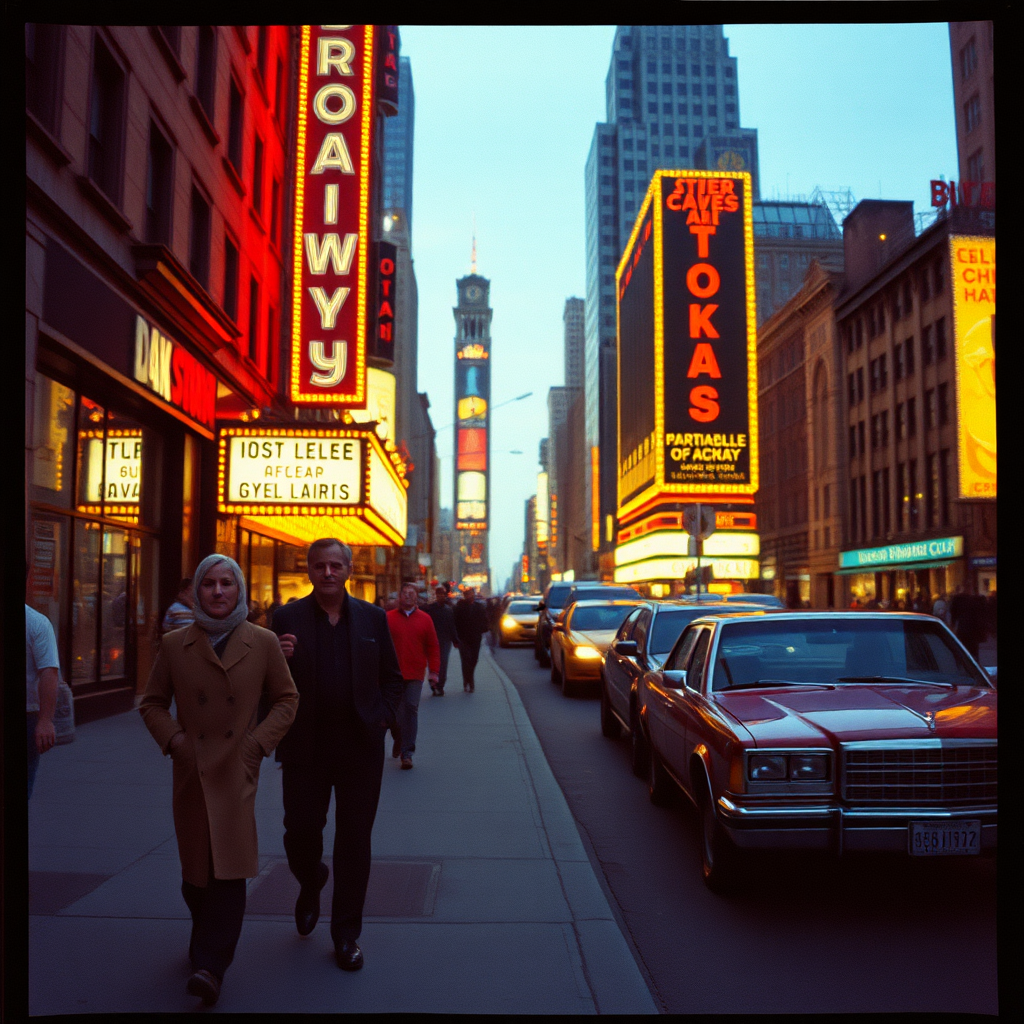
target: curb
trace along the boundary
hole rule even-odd
[[[487,648],[487,657],[501,684],[510,709],[529,778],[536,798],[541,821],[572,918],[572,927],[585,978],[598,1013],[643,1014],[660,1012],[629,947],[597,878],[564,795],[550,768],[524,706],[514,685]]]

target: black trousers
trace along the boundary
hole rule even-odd
[[[437,685],[439,689],[443,689],[447,680],[448,663],[452,647],[452,641],[439,641],[440,653],[440,666]]]
[[[475,641],[461,640],[459,649],[464,686],[475,687],[474,675],[480,652],[482,638],[478,637]]]
[[[212,876],[212,866],[206,887],[199,887],[182,880],[182,894],[192,916],[192,928],[189,947],[189,956],[195,970],[205,969],[222,981],[226,969],[232,962],[242,926],[246,901],[246,879],[217,879]]]
[[[341,728],[329,751],[323,750],[308,762],[283,762],[282,771],[284,818],[284,845],[290,869],[302,887],[314,885],[323,853],[323,830],[326,824],[332,789],[335,797],[336,812],[333,869],[334,882],[330,931],[335,946],[358,938],[362,925],[362,915],[371,864],[371,834],[379,799],[384,761],[384,727],[350,721]]]

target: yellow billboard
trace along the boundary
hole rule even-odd
[[[961,498],[997,498],[995,361],[995,239],[991,237],[951,236],[950,243],[952,274],[958,434],[959,494]]]

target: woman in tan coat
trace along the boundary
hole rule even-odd
[[[259,874],[255,802],[261,759],[271,753],[292,724],[299,698],[275,633],[249,622],[244,578],[238,565],[225,555],[211,555],[201,562],[193,578],[195,623],[164,635],[140,708],[144,722],[163,752],[173,761],[173,815],[183,876],[182,891],[193,921],[189,952],[193,970],[186,989],[209,1005],[217,1001],[225,969],[231,963],[241,929],[245,906],[246,880]],[[270,712],[257,724],[261,694]],[[173,699],[176,704],[176,719],[169,711]]]

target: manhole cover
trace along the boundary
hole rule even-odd
[[[371,869],[363,917],[419,917],[432,915],[440,864],[435,862],[373,861]],[[246,914],[291,917],[300,888],[285,862],[276,862],[252,883],[247,898]],[[321,915],[329,918],[334,878],[330,878],[321,893]],[[329,857],[327,863],[333,875]]]

